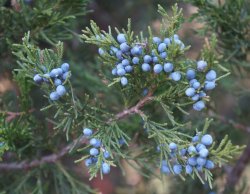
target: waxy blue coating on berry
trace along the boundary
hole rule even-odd
[[[66,92],[66,90],[64,86],[63,85],[59,85],[58,87],[57,85],[56,92],[57,92],[59,96],[63,96]]]
[[[167,165],[163,165],[163,163],[161,167],[161,171],[163,174],[167,174],[167,175],[171,173],[171,172],[168,166]]]
[[[200,98],[202,98],[206,96],[206,93],[202,91],[199,93]]]
[[[122,55],[122,51],[118,50],[116,53],[116,57],[120,60],[124,59],[123,58]]]
[[[88,167],[92,164],[92,159],[91,158],[87,158],[85,161],[85,166]]]
[[[129,51],[130,48],[129,45],[125,42],[120,45],[120,50],[124,53],[128,51]]]
[[[194,101],[200,100],[198,99],[200,98],[199,94],[195,94],[194,97],[193,95],[191,99]]]
[[[185,170],[186,168],[186,173],[189,174],[191,174],[193,170],[192,166],[188,165],[186,165]]]
[[[152,57],[149,55],[145,55],[143,58],[145,63],[150,63],[152,61]]]
[[[167,45],[167,46],[171,44],[171,40],[169,38],[165,38],[163,42]]]
[[[205,70],[207,66],[207,62],[202,60],[201,60],[197,62],[197,70],[200,71],[204,71]]]
[[[211,70],[207,72],[206,76],[206,80],[210,81],[214,81],[216,79],[217,75],[215,71],[213,70]]]
[[[188,69],[186,73],[186,76],[188,80],[191,80],[195,78],[196,74],[196,73],[194,69]]]
[[[118,34],[117,36],[117,40],[119,43],[123,43],[127,41],[126,40],[125,34]]]
[[[58,70],[56,69],[52,69],[50,73],[49,74],[51,78],[54,78],[58,76],[59,74]]]
[[[203,149],[199,151],[200,158],[201,157],[206,158],[208,156],[209,152],[207,149]]]
[[[151,68],[149,64],[145,63],[143,63],[141,67],[144,72],[146,72],[150,71]]]
[[[110,157],[110,153],[108,151],[104,151],[103,155],[105,159],[108,159]]]
[[[91,156],[92,155],[93,156],[97,156],[99,153],[98,149],[94,148],[91,148],[89,152]]]
[[[179,174],[182,172],[182,166],[178,164],[174,165],[173,168],[174,174],[178,175]]]
[[[196,135],[192,138],[192,142],[194,142],[194,143],[199,141],[199,137],[200,136]]]
[[[205,108],[205,103],[203,101],[199,101],[194,104],[193,105],[193,109],[197,111],[200,111]]]
[[[58,86],[62,84],[62,81],[59,79],[55,79],[54,82],[55,86]]]
[[[202,172],[203,168],[202,166],[198,165],[197,164],[196,169],[200,172]]]
[[[188,153],[190,154],[197,153],[197,152],[196,148],[192,145],[188,147]]]
[[[126,66],[130,64],[129,60],[127,59],[123,59],[121,64],[124,66]]]
[[[201,142],[202,143],[205,145],[208,146],[212,145],[213,141],[213,139],[211,135],[207,134],[203,136],[202,135]]]
[[[160,43],[158,47],[158,52],[162,53],[163,52],[164,52],[167,46],[165,43]]]
[[[110,47],[111,51],[110,49],[110,54],[112,55],[116,54],[116,53],[119,49],[113,46]]]
[[[122,85],[122,86],[126,86],[128,83],[128,79],[126,77],[122,77],[120,81]]]
[[[168,72],[172,72],[174,68],[173,64],[171,63],[165,63],[164,66],[164,71],[168,73]]]
[[[133,57],[132,62],[134,64],[139,64],[140,59],[137,57]]]
[[[83,131],[84,136],[88,137],[92,135],[93,133],[92,129],[86,128],[84,128]]]
[[[102,168],[101,166],[102,172],[103,174],[107,174],[110,173],[110,165],[104,162],[103,164],[102,162]]]
[[[129,65],[125,67],[125,70],[128,74],[129,73],[133,71],[133,67]]]
[[[203,144],[200,143],[196,145],[196,149],[198,152],[202,150],[202,149],[206,149],[206,146]]]
[[[158,74],[163,70],[163,68],[161,64],[156,64],[154,67],[154,71],[157,75]]]
[[[192,86],[194,89],[198,89],[200,86],[201,85],[200,82],[196,81],[198,82],[194,82]]]
[[[104,55],[105,53],[104,49],[100,48],[98,50],[99,55]]]
[[[160,60],[157,59],[159,58],[155,56],[153,58],[153,62],[156,63]]]
[[[164,59],[167,57],[167,52],[162,52],[161,54],[160,52],[160,56],[163,60]]]
[[[196,82],[198,81],[195,79],[193,79],[189,81],[189,85],[191,86]]]
[[[69,75],[69,72],[65,72],[62,77],[65,81],[68,77]]]
[[[169,149],[172,150],[176,150],[177,149],[177,145],[175,143],[171,142],[169,145]]]
[[[144,96],[146,96],[148,94],[149,90],[146,88],[144,88],[142,94]]]
[[[142,54],[142,47],[140,46],[136,46],[132,48],[131,51],[132,56],[133,55],[137,55],[137,56]]]
[[[185,92],[186,95],[190,97],[194,96],[196,92],[197,91],[193,88],[187,88]]]
[[[116,67],[117,69],[122,68],[120,69],[124,69],[124,65],[123,67],[122,63],[118,63]]]
[[[116,76],[117,74],[117,69],[115,68],[113,69],[112,70],[112,75]]]
[[[161,39],[158,37],[153,37],[153,43],[157,44],[157,45],[161,43]]]
[[[126,74],[126,71],[122,68],[118,68],[117,73],[117,75],[122,76]]]
[[[59,96],[57,92],[53,92],[51,93],[50,94],[50,98],[53,102],[54,101],[58,100],[60,96]]]
[[[201,157],[198,157],[197,160],[196,160],[198,165],[200,166],[204,166],[206,163],[206,159]]]
[[[91,143],[89,144],[95,147],[100,147],[101,145],[101,141],[99,139],[93,138],[92,138],[89,143]]]
[[[205,166],[205,168],[209,169],[213,169],[215,165],[214,164],[211,160],[207,160]]]
[[[197,158],[195,157],[190,157],[190,159],[189,157],[187,161],[189,165],[194,166],[197,164]]]
[[[178,72],[174,72],[170,74],[170,78],[175,81],[179,81],[181,78],[181,73],[177,71]]]
[[[33,79],[36,83],[40,83],[44,80],[43,79],[39,74],[36,74],[33,78]]]
[[[180,154],[181,156],[185,156],[187,151],[184,147],[183,149],[180,150]]]
[[[215,82],[213,81],[205,81],[205,85],[204,88],[206,91],[214,89],[216,86]]]
[[[57,70],[58,76],[61,76],[63,74],[63,70],[60,68],[55,69]]]

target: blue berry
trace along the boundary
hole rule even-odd
[[[123,67],[122,63],[118,63],[116,67],[117,69],[122,68],[120,69],[124,69],[124,65]]]
[[[196,74],[194,69],[188,69],[186,73],[186,76],[188,80],[191,80],[195,78]]]
[[[121,137],[118,141],[119,145],[124,145],[125,144],[125,140],[122,138]]]
[[[205,145],[208,146],[212,145],[213,141],[213,139],[211,135],[207,134],[203,136],[202,135],[201,142],[202,143]]]
[[[193,95],[191,99],[194,101],[200,100],[198,99],[200,98],[199,94],[195,94],[194,97]]]
[[[203,144],[200,143],[196,145],[196,149],[198,152],[202,150],[202,149],[206,149],[206,146]]]
[[[153,37],[153,43],[154,43],[158,45],[161,43],[161,39],[158,37]]]
[[[129,51],[130,48],[129,45],[125,42],[120,45],[120,50],[124,53],[128,51]]]
[[[197,152],[196,148],[192,145],[188,147],[188,153],[190,154],[197,153]]]
[[[145,55],[144,58],[143,58],[145,63],[150,63],[152,61],[152,57],[149,55]]]
[[[97,156],[99,153],[98,149],[94,148],[91,148],[89,152],[91,156],[92,155],[93,156]]]
[[[69,69],[69,64],[68,63],[63,63],[61,66],[61,70],[62,68],[63,72],[67,72]]]
[[[118,68],[117,73],[117,75],[122,76],[126,74],[126,71],[122,68]]]
[[[186,173],[189,174],[191,174],[193,170],[192,166],[188,165],[186,165],[185,170],[186,168]]]
[[[117,39],[117,40],[119,43],[123,43],[127,41],[126,40],[125,34],[118,34]]]
[[[205,81],[204,89],[207,91],[210,90],[214,89],[216,86],[215,82],[213,81]]]
[[[134,55],[141,55],[142,53],[142,47],[138,46],[136,46],[131,49],[131,54]]]
[[[202,60],[201,60],[197,62],[197,70],[200,71],[204,71],[205,70],[207,66],[207,62]]]
[[[177,149],[177,145],[175,143],[171,142],[169,145],[169,149],[172,150],[176,150]]]
[[[171,40],[169,38],[165,38],[163,42],[167,45],[167,46],[171,44]]]
[[[179,36],[176,34],[175,33],[173,37],[174,39],[175,40],[179,40]]]
[[[146,96],[148,94],[149,90],[146,88],[143,89],[143,94],[141,95]]]
[[[128,59],[123,59],[122,61],[122,65],[125,66],[129,65],[130,63]]]
[[[59,74],[58,70],[56,69],[52,69],[52,70],[49,74],[51,78],[54,78],[58,76]]]
[[[189,157],[187,161],[189,165],[194,166],[197,164],[197,158],[195,157],[190,157],[190,159]]]
[[[214,164],[211,160],[207,160],[205,166],[205,168],[209,169],[213,169],[215,165]]]
[[[54,82],[55,86],[58,86],[62,84],[62,81],[59,79],[55,79]]]
[[[38,74],[36,74],[33,79],[36,83],[41,83],[43,80],[43,78]]]
[[[168,166],[167,165],[163,165],[163,163],[161,167],[161,172],[168,175],[168,174],[172,173],[171,172]]]
[[[198,157],[197,160],[197,164],[200,166],[204,166],[206,163],[206,159],[201,157]]]
[[[139,64],[139,60],[141,60],[137,57],[133,57],[132,62],[134,64]]]
[[[214,81],[216,79],[217,75],[215,71],[213,70],[212,70],[208,71],[208,73],[206,75],[206,80],[210,81]]]
[[[61,68],[57,68],[58,77],[59,76],[63,74],[63,70]]]
[[[159,61],[158,58],[159,57],[153,57],[153,62],[156,63]]]
[[[83,131],[84,136],[87,136],[88,137],[92,135],[93,133],[92,129],[86,128],[84,128]]]
[[[57,85],[56,92],[57,92],[59,96],[63,96],[66,92],[66,90],[64,86],[63,85],[59,85],[58,87]]]
[[[103,164],[102,162],[102,167],[101,170],[102,168],[102,173],[105,174],[111,173],[110,172],[110,165],[104,162]]]
[[[87,158],[85,161],[85,166],[88,167],[92,164],[92,159],[91,158]]]
[[[178,164],[177,164],[173,166],[173,170],[176,175],[180,174],[182,171],[182,166]]]
[[[50,98],[53,102],[54,101],[58,100],[60,96],[59,96],[57,92],[53,92],[51,93],[50,94]]]
[[[195,90],[194,88],[187,88],[185,92],[186,95],[190,97],[194,96],[196,91]]]
[[[164,59],[167,57],[167,52],[162,52],[161,54],[160,52],[160,56],[163,60]]]
[[[133,67],[129,65],[125,67],[125,71],[128,73],[133,71]]]
[[[171,79],[175,81],[179,81],[181,78],[181,73],[177,71],[178,72],[174,72],[170,74]]]
[[[199,101],[194,104],[193,105],[193,109],[197,111],[200,111],[205,108],[205,103],[203,101]]]
[[[192,86],[193,86],[194,83],[198,81],[195,79],[193,79],[189,81],[189,85]]]
[[[196,169],[200,172],[202,172],[203,168],[202,166],[198,165],[197,164]]]
[[[142,66],[141,66],[143,71],[146,72],[150,71],[151,68],[149,64],[145,63],[143,63]]]
[[[206,96],[206,93],[202,91],[199,93],[200,98],[202,98]]]
[[[51,76],[47,73],[42,76],[44,76],[43,81],[48,83],[50,81],[48,80],[50,77]]]
[[[113,69],[112,70],[112,75],[116,76],[117,74],[117,69],[115,68]]]
[[[99,55],[104,55],[105,53],[104,49],[100,48],[98,50]]]
[[[128,83],[128,81],[126,77],[122,77],[120,81],[122,85],[122,86],[126,86]]]
[[[157,74],[159,74],[163,69],[162,65],[158,64],[157,63],[154,67],[154,72]]]
[[[192,138],[192,142],[194,142],[194,143],[199,141],[199,137],[200,136],[196,135]]]
[[[207,149],[203,149],[199,151],[200,158],[201,157],[206,158],[208,156],[209,152]]]
[[[110,52],[111,55],[116,54],[116,53],[119,49],[113,46],[111,46],[110,49],[111,49]]]
[[[95,147],[100,147],[101,145],[101,141],[99,139],[93,138],[92,138],[89,143],[91,143],[89,144]]]
[[[200,82],[196,81],[198,82],[194,82],[192,86],[194,89],[198,89],[200,86]]]
[[[158,52],[162,53],[163,52],[164,52],[167,46],[165,43],[160,43],[158,47]]]
[[[118,50],[116,53],[116,57],[120,60],[122,60],[123,56],[122,58],[122,51]]]
[[[69,75],[69,72],[65,72],[66,73],[63,73],[62,77],[65,81],[68,77]]]
[[[104,151],[103,155],[105,159],[108,159],[110,157],[110,153],[108,151]]]
[[[180,150],[180,154],[181,156],[185,156],[187,151],[187,150],[183,148],[183,149]]]
[[[165,63],[164,66],[164,71],[168,73],[168,72],[172,72],[174,68],[173,64],[171,63]]]

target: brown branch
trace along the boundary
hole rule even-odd
[[[82,138],[75,140],[70,144],[61,149],[58,153],[51,154],[46,156],[44,156],[40,159],[35,159],[31,161],[27,161],[27,160],[20,162],[4,163],[0,163],[0,169],[3,170],[26,170],[42,165],[46,163],[54,163],[61,158],[67,154],[72,148],[73,147],[77,145],[75,144],[81,145],[86,143],[87,141],[88,140],[84,137],[80,137]]]
[[[238,182],[243,172],[247,165],[250,161],[250,140],[246,148],[240,157],[235,166],[234,166],[230,172],[227,177],[227,182],[223,193],[225,193],[225,194],[232,190]]]
[[[7,122],[9,122],[16,118],[16,117],[21,116],[27,113],[25,112],[10,112],[12,111],[4,112],[2,111],[0,112],[5,114],[8,115],[6,119]],[[33,109],[31,109],[27,112],[30,113],[31,113],[35,110]]]
[[[54,163],[61,158],[67,154],[72,148],[78,144],[78,145],[82,145],[86,143],[87,143],[87,139],[83,137],[81,137],[79,141],[79,139],[75,140],[70,144],[63,148],[57,153],[49,154],[51,155],[44,156],[39,159],[35,159],[31,161],[27,161],[27,160],[19,162],[5,163],[0,163],[0,169],[3,170],[27,170],[41,165],[47,163]],[[119,113],[114,116],[114,118],[108,120],[107,123],[110,123],[116,120],[119,120],[124,118],[129,115],[136,114],[138,114],[144,116],[144,113],[140,110],[145,104],[153,99],[152,94],[152,92],[149,92],[149,94],[138,102],[136,105]],[[19,115],[24,113],[19,113],[9,112],[6,114],[13,115]]]

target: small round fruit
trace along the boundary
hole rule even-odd
[[[59,85],[58,87],[57,85],[56,92],[57,92],[59,96],[61,96],[65,95],[66,91],[65,87],[63,85]]]
[[[191,97],[195,95],[196,91],[194,88],[187,88],[185,92],[185,94],[189,97]]]
[[[43,78],[38,74],[36,74],[33,78],[34,81],[39,84],[39,83],[43,82]]]
[[[196,74],[194,69],[188,69],[186,73],[186,76],[188,80],[191,80],[195,78]]]
[[[170,74],[171,79],[175,81],[179,81],[181,78],[181,73],[177,71]]]
[[[210,81],[214,81],[216,79],[217,75],[215,71],[213,70],[212,70],[208,71],[208,73],[206,75],[206,80]]]
[[[199,151],[200,158],[201,157],[206,158],[208,156],[209,152],[207,149],[203,149]]]
[[[205,70],[207,66],[207,62],[202,60],[201,60],[197,62],[197,70],[200,71],[204,71]]]
[[[122,85],[122,86],[126,86],[128,83],[128,81],[126,77],[122,77],[120,81]]]
[[[174,68],[173,64],[171,63],[165,63],[164,66],[164,71],[168,73],[168,72],[172,72]]]
[[[94,148],[91,148],[89,152],[91,156],[92,155],[93,156],[97,156],[99,153],[98,149]]]
[[[193,109],[197,111],[200,111],[205,108],[205,103],[203,101],[199,101],[193,104]]]
[[[103,164],[102,162],[102,167],[101,167],[103,175],[104,174],[109,174],[110,172],[110,165],[104,162]]]
[[[118,34],[117,36],[117,40],[119,43],[123,43],[127,41],[126,40],[125,34]]]
[[[178,175],[179,174],[182,172],[182,166],[178,164],[174,165],[173,168],[174,174]]]
[[[51,93],[50,94],[50,98],[53,102],[54,101],[58,100],[60,96],[59,96],[57,92],[53,92]]]
[[[191,174],[193,170],[192,166],[188,165],[186,165],[185,170],[186,168],[186,173],[189,174]]]
[[[89,143],[91,144],[89,145],[95,146],[93,147],[97,147],[96,148],[101,146],[101,141],[99,139],[93,138],[92,138]]]
[[[207,160],[206,165],[205,163],[205,168],[209,169],[209,170],[214,168],[215,167],[214,163],[210,160]]]
[[[163,69],[162,65],[158,64],[157,63],[154,67],[154,72],[157,74],[159,74]]]
[[[212,145],[213,141],[213,139],[211,135],[207,134],[203,136],[202,135],[201,142],[201,143],[207,146],[208,146]]]
[[[152,61],[152,57],[149,55],[145,55],[143,58],[145,63],[150,63]]]
[[[150,71],[151,68],[149,64],[147,63],[143,63],[141,67],[144,72],[146,72]]]
[[[169,145],[169,149],[172,150],[176,150],[177,149],[177,145],[175,143],[171,142]]]
[[[86,128],[84,128],[83,131],[84,136],[88,137],[92,135],[93,133],[92,129]]]

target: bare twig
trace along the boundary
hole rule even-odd
[[[7,112],[1,111],[0,113],[2,113],[8,115],[6,119],[7,122],[9,122],[16,118],[16,117],[21,116],[27,113],[27,112],[13,112],[9,111]],[[35,109],[30,109],[28,112],[29,113],[33,112],[34,110]]]

